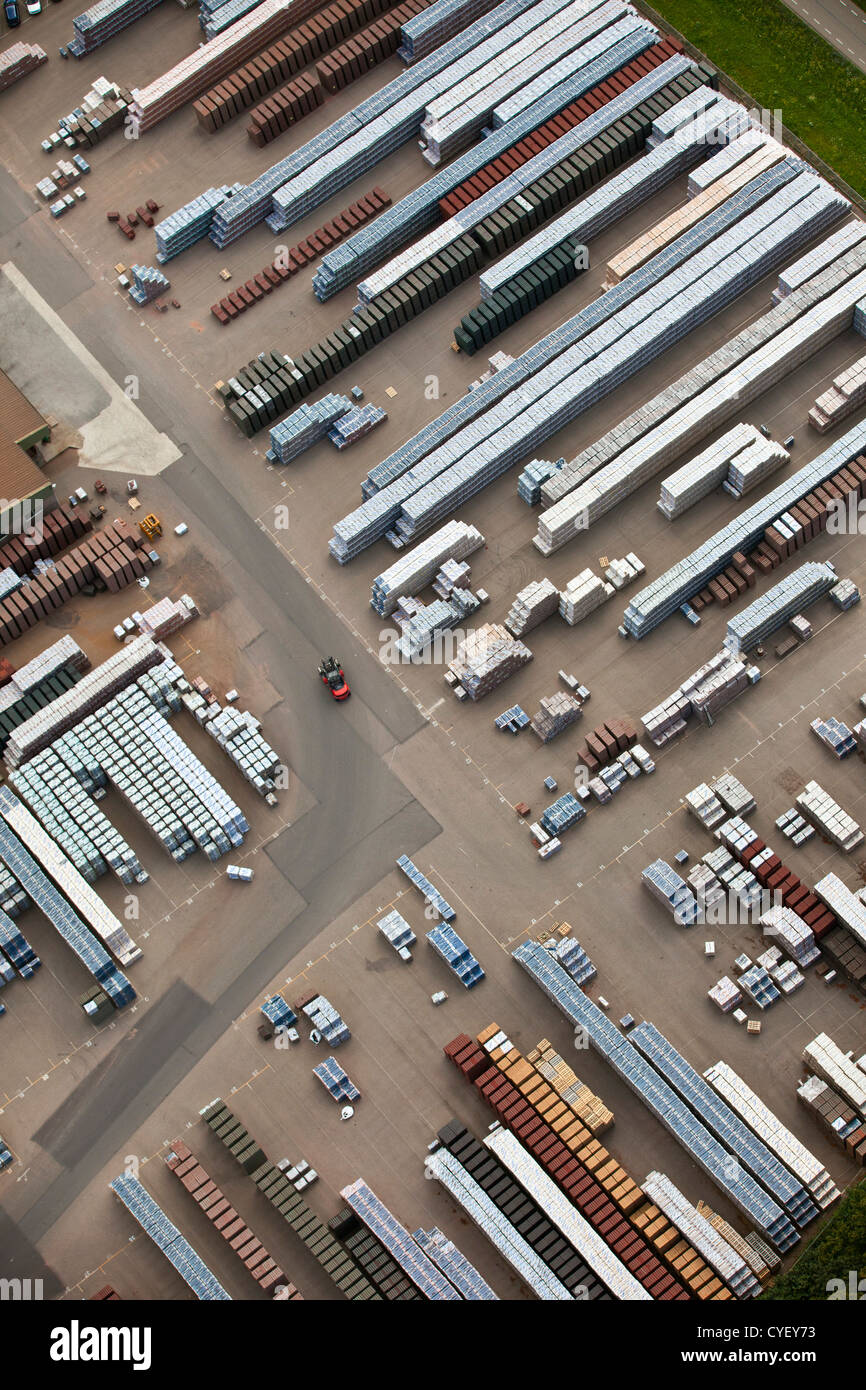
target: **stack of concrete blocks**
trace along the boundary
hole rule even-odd
[[[451,558],[445,561],[438,571],[432,583],[433,590],[439,598],[446,600],[450,598],[454,589],[459,588],[468,589],[471,573],[471,566],[466,562]]]
[[[742,1000],[742,993],[734,982],[727,976],[722,976],[718,982],[707,991],[708,998],[724,1013],[731,1012]]]
[[[521,641],[514,639],[504,626],[496,624],[485,624],[468,634],[458,645],[456,657],[449,664],[449,671],[470,699],[477,700],[491,692],[532,659],[532,652]]]
[[[698,821],[708,830],[712,830],[726,819],[725,809],[721,802],[707,783],[702,783],[687,793],[685,800],[688,808]]]
[[[800,289],[828,267],[843,254],[860,245],[866,238],[866,222],[858,218],[842,226],[780,273],[777,288],[772,294],[773,303],[778,304],[791,293]]]
[[[561,458],[555,462],[547,460],[533,459],[525,466],[518,479],[518,496],[529,505],[537,505],[541,499],[541,489],[543,484],[565,465],[565,459]]]
[[[480,598],[468,589],[455,586],[448,600],[438,599],[428,605],[418,599],[402,598],[394,616],[401,628],[401,636],[395,645],[401,660],[406,661],[418,660],[431,645],[438,634],[458,627],[480,608]]]
[[[866,904],[861,897],[849,890],[836,874],[830,873],[816,883],[814,887],[815,894],[825,905],[845,926],[862,946],[866,946]]]
[[[851,579],[842,579],[830,590],[830,598],[842,611],[846,611],[852,607],[860,601],[860,591]]]
[[[661,482],[657,507],[668,520],[674,520],[723,483],[727,478],[732,461],[756,441],[763,438],[753,426],[740,422]]]
[[[745,664],[735,659],[729,651],[723,649],[685,680],[682,685],[656,707],[644,714],[642,718],[648,737],[660,748],[684,731],[689,717],[695,715],[704,722],[712,722],[713,716],[748,687],[753,678]]]
[[[736,657],[751,650],[803,608],[816,601],[836,585],[839,577],[828,564],[807,561],[729,620],[724,645]]]
[[[615,590],[613,585],[604,581],[587,567],[571,580],[560,593],[559,613],[569,625],[574,626],[614,595]]]
[[[741,816],[747,814],[756,807],[756,800],[744,785],[732,773],[726,773],[711,784],[711,790],[718,798],[729,813],[734,816]]]
[[[184,593],[178,601],[167,597],[159,601],[145,613],[135,612],[131,616],[141,634],[152,637],[156,641],[162,641],[200,614],[192,597]]]
[[[484,545],[484,537],[475,527],[459,521],[451,521],[421,542],[373,580],[370,604],[380,616],[388,616],[395,608],[401,596],[417,594],[431,582],[444,562],[449,559],[462,560]]]
[[[798,965],[804,968],[814,964],[820,957],[820,951],[815,942],[814,934],[806,922],[791,909],[782,905],[775,905],[761,916],[759,923],[766,937],[775,939]]]
[[[170,282],[162,272],[153,267],[136,265],[131,267],[129,273],[133,279],[128,291],[130,298],[139,305],[144,305],[151,302],[168,291],[171,287]]]
[[[843,760],[851,755],[857,747],[858,742],[856,734],[843,722],[831,715],[824,718],[817,718],[810,722],[810,729],[830,750],[838,760]]]
[[[317,401],[303,403],[283,420],[273,426],[270,432],[270,446],[265,458],[271,463],[287,464],[315,443],[325,437],[334,424],[351,410],[352,402],[344,395],[330,393]]]
[[[866,355],[834,378],[830,387],[818,397],[808,415],[808,422],[820,433],[825,433],[866,401]]]
[[[796,805],[814,827],[846,853],[850,853],[863,842],[864,836],[860,827],[816,781],[809,781],[803,793],[796,798]]]
[[[261,797],[273,796],[282,765],[276,751],[262,738],[260,722],[249,712],[230,706],[208,705],[204,702],[207,711],[202,725]],[[196,714],[196,709],[191,707],[191,712]]]
[[[533,582],[517,593],[505,621],[505,625],[515,637],[521,637],[536,627],[560,608],[560,593],[548,578]]]
[[[790,460],[790,454],[780,445],[759,435],[752,445],[732,460],[722,486],[731,496],[740,499],[757,486],[768,476]]]
[[[644,885],[658,901],[668,908],[678,925],[690,928],[697,920],[697,903],[690,887],[673,869],[667,862],[659,858],[645,868],[641,876]]]
[[[803,1059],[817,1075],[828,1082],[849,1103],[859,1116],[866,1117],[866,1075],[849,1055],[845,1054],[828,1035],[821,1033],[803,1049]]]
[[[687,883],[692,889],[698,903],[700,922],[715,921],[720,910],[727,901],[727,893],[717,876],[709,866],[702,861],[691,868],[687,876]]]
[[[795,808],[791,807],[776,819],[775,825],[793,844],[799,847],[814,836],[815,830]]]
[[[621,559],[613,559],[605,570],[604,578],[618,592],[646,572],[646,567],[634,552],[631,552]]]
[[[583,712],[582,704],[564,692],[558,692],[548,697],[543,697],[540,701],[539,708],[532,719],[530,727],[544,744],[551,741],[581,717]]]
[[[0,54],[0,91],[6,90],[21,78],[48,60],[45,51],[38,45],[21,42],[17,42]]]

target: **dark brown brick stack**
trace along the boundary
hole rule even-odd
[[[325,98],[325,94],[316,77],[309,74],[301,74],[269,97],[252,110],[247,134],[256,146],[263,147],[321,105]]]
[[[331,246],[335,245],[390,205],[391,199],[381,188],[377,187],[289,250],[285,258],[266,267],[236,290],[232,291],[211,307],[211,312],[222,325],[228,324],[312,261],[317,259]]]
[[[330,55],[316,64],[316,71],[323,87],[331,94],[343,88],[395,53],[401,43],[401,26],[428,7],[432,0],[408,0],[333,51]]]
[[[43,515],[41,538],[32,545],[25,544],[24,536],[11,536],[0,548],[0,570],[11,566],[22,577],[32,569],[36,561],[56,555],[93,528],[89,517],[81,516],[74,510],[58,506]]]
[[[637,742],[637,730],[628,718],[614,718],[596,727],[587,735],[583,746],[577,756],[593,775]]]

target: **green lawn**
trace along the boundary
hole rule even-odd
[[[862,196],[866,196],[866,75],[838,55],[833,48],[777,0],[652,0],[653,8],[755,99],[760,108],[781,109],[783,122]]]
[[[824,1301],[828,1299],[828,1282],[841,1278],[848,1291],[849,1271],[854,1271],[859,1278],[866,1279],[866,1182],[862,1181],[847,1193],[829,1221],[788,1272],[780,1277],[761,1297],[770,1300],[785,1300]],[[839,1290],[831,1285],[831,1291],[839,1296]]]

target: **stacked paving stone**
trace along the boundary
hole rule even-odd
[[[348,413],[352,407],[351,402],[346,396],[330,393],[317,402],[301,404],[297,409],[270,430],[270,448],[266,454],[267,461],[287,464],[328,433],[335,422]]]
[[[467,635],[458,645],[456,658],[449,664],[449,669],[469,698],[476,701],[489,693],[532,659],[532,652],[521,642],[514,639],[504,626],[496,624],[485,624]]]
[[[840,761],[848,757],[856,750],[858,740],[855,734],[846,724],[832,716],[823,719],[819,718],[811,721],[810,726],[811,730]]]
[[[711,789],[731,816],[743,816],[756,808],[756,799],[732,773],[726,773],[711,784]]]
[[[91,52],[160,3],[162,0],[97,0],[96,4],[73,19],[74,37],[66,45],[69,52],[78,59]]]
[[[748,687],[751,682],[748,668],[728,651],[724,650],[715,655],[660,704],[642,716],[647,735],[660,748],[683,731],[689,718],[693,715],[708,723],[718,711]]]
[[[846,611],[860,601],[860,591],[851,579],[843,579],[836,584],[830,592],[830,598],[842,611]]]
[[[443,563],[449,559],[462,560],[485,544],[485,538],[475,527],[463,522],[452,521],[442,527],[417,545],[373,580],[370,604],[380,616],[386,616],[394,610],[401,596],[416,594],[430,583]]]
[[[505,626],[517,637],[523,636],[544,621],[558,610],[560,605],[560,593],[548,578],[533,582],[517,593],[505,621]]]
[[[630,552],[621,559],[613,559],[605,570],[604,575],[605,580],[612,585],[615,590],[619,591],[646,572],[646,567],[634,552]]]
[[[541,488],[543,484],[565,465],[565,459],[561,458],[555,462],[547,460],[533,459],[525,466],[518,479],[518,496],[529,505],[536,505],[541,499]]]
[[[710,786],[706,783],[701,783],[686,794],[685,800],[687,807],[696,818],[706,829],[711,830],[724,821],[726,817],[725,808]]]
[[[336,422],[328,432],[328,439],[339,449],[343,449],[358,441],[388,419],[387,412],[382,408],[369,402],[361,406],[352,406],[350,410]]]
[[[659,857],[642,871],[641,878],[644,885],[656,899],[670,911],[678,925],[686,927],[693,926],[698,917],[697,904],[691,888],[674,870],[667,862]]]
[[[403,632],[395,645],[402,660],[415,660],[429,648],[437,634],[458,627],[479,609],[480,603],[478,597],[467,588],[458,587],[453,590],[449,600],[438,599],[427,606],[418,599],[402,598],[394,616]]]
[[[131,267],[130,272],[133,282],[130,286],[128,292],[131,299],[140,306],[151,302],[170,289],[170,282],[164,274],[156,268],[138,265]]]
[[[799,846],[805,843],[814,836],[815,831],[797,811],[795,807],[791,807],[776,819],[775,825],[794,845]]]
[[[538,711],[533,716],[530,727],[543,743],[548,743],[581,717],[583,712],[582,704],[564,692],[557,692],[551,696],[541,698]]]
[[[803,608],[816,601],[836,585],[839,580],[834,570],[824,563],[806,562],[728,621],[725,639],[725,647],[735,655],[748,652]]]
[[[796,805],[812,825],[846,853],[850,853],[863,842],[864,836],[860,827],[816,781],[809,781],[803,793],[796,798]]]
[[[657,507],[668,520],[674,520],[711,492],[726,479],[731,462],[737,454],[762,437],[752,425],[739,423],[662,481]]]
[[[736,498],[741,498],[756,487],[770,474],[786,463],[790,461],[790,454],[780,445],[763,437],[731,462],[727,476],[722,485],[725,491]]]
[[[471,566],[466,562],[448,558],[437,572],[431,586],[436,594],[441,598],[446,600],[450,598],[455,588],[469,588]]]
[[[615,590],[613,585],[604,581],[587,567],[571,580],[560,593],[559,613],[569,625],[574,626],[614,595]]]
[[[783,905],[775,905],[760,917],[760,923],[765,935],[779,941],[785,950],[798,965],[805,968],[812,964],[820,958],[820,951],[815,942],[814,933],[804,920],[793,910]]]
[[[0,90],[5,90],[26,75],[47,61],[47,55],[39,45],[21,42],[17,42],[0,54]]]

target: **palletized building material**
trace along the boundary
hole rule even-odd
[[[778,1257],[754,1232],[748,1237],[744,1237],[728,1222],[718,1214],[703,1200],[699,1200],[696,1209],[745,1261],[762,1284],[766,1282],[773,1270],[779,1267],[780,1262]]]
[[[398,911],[392,910],[376,923],[378,930],[398,953],[409,948],[415,944],[417,940],[416,935],[407,922]]]
[[[365,436],[372,430],[387,420],[388,416],[385,410],[370,401],[361,406],[354,406],[334,424],[328,433],[329,440],[339,449],[347,447]]]
[[[726,479],[732,460],[750,444],[763,438],[754,426],[739,423],[661,482],[658,508],[668,520],[673,520],[711,492]]]
[[[318,440],[324,437],[335,423],[352,409],[352,402],[345,396],[332,393],[315,402],[304,402],[292,413],[273,427],[270,432],[270,448],[267,458],[281,464],[287,464]]]
[[[22,42],[16,42],[0,54],[0,90],[5,90],[33,70],[47,62],[47,54],[39,45]]]
[[[726,490],[739,499],[744,496],[778,468],[790,461],[790,455],[782,446],[761,438],[731,461],[725,481]]]
[[[584,1123],[593,1135],[604,1133],[614,1123],[614,1114],[604,1103],[575,1073],[572,1068],[550,1044],[547,1039],[542,1039],[535,1048],[527,1054],[527,1060]],[[572,974],[578,984],[583,982]]]
[[[470,23],[491,10],[494,6],[493,0],[437,0],[427,11],[408,20],[401,27],[401,44],[397,52],[400,57],[408,66],[426,56],[462,30]]]
[[[754,809],[757,801],[744,785],[731,773],[726,773],[712,782],[711,789],[729,813],[734,816],[742,816]]]
[[[338,1103],[351,1103],[361,1098],[361,1093],[350,1079],[345,1071],[333,1057],[329,1057],[313,1068],[313,1073],[322,1083],[332,1098]]]
[[[723,976],[707,992],[708,998],[724,1013],[728,1013],[740,1003],[742,999],[741,991],[728,976]]]
[[[88,928],[6,823],[4,810],[4,819],[0,824],[0,857],[22,885],[35,906],[40,909],[105,991],[115,1008],[120,1009],[137,998],[135,990]],[[7,803],[11,795],[4,787],[4,799]]]
[[[0,787],[0,813],[15,832],[26,844],[43,869],[63,891],[79,914],[93,932],[112,953],[121,965],[128,966],[140,959],[142,952],[126,931],[122,924],[73,866],[30,813],[7,787]]]
[[[777,905],[764,912],[760,919],[760,924],[765,935],[781,943],[786,952],[803,968],[812,964],[820,958],[821,953],[815,942],[814,934],[806,922],[793,910],[782,905]]]
[[[838,229],[788,267],[780,272],[777,289],[774,293],[774,298],[786,297],[828,266],[845,252],[866,240],[866,222],[858,218]]]
[[[514,636],[521,637],[536,627],[559,609],[560,593],[549,579],[545,578],[539,581],[534,581],[517,593],[505,621],[505,625]]]
[[[820,1207],[825,1209],[841,1196],[840,1192],[826,1168],[777,1117],[739,1075],[725,1061],[721,1060],[703,1072],[705,1077],[731,1107],[807,1188]]]
[[[859,896],[848,889],[835,873],[828,873],[814,885],[814,892],[839,919],[862,945],[866,947],[866,906]]]
[[[426,1298],[435,1301],[460,1301],[460,1295],[399,1222],[362,1179],[340,1190],[341,1196],[364,1224],[385,1247],[410,1280]]]
[[[154,267],[137,265],[131,267],[129,273],[132,278],[132,283],[129,287],[128,293],[130,298],[137,304],[142,305],[149,303],[168,291],[171,287],[170,282],[164,274]]]
[[[809,781],[803,793],[796,798],[796,804],[811,823],[823,834],[848,853],[862,843],[864,836],[860,827],[816,781]]]
[[[314,995],[312,999],[308,999],[300,1006],[314,1029],[318,1031],[330,1046],[337,1047],[350,1039],[351,1033],[343,1018],[326,997],[322,995]]]
[[[743,1122],[658,1029],[650,1023],[641,1022],[630,1035],[630,1041],[661,1073],[694,1111],[791,1216],[798,1226],[805,1226],[819,1214],[813,1199],[800,1180],[770,1151],[759,1137]]]
[[[167,596],[156,603],[145,612],[132,615],[141,634],[152,637],[156,641],[161,641],[200,614],[192,597],[185,594],[176,601]]]
[[[713,154],[689,176],[687,191],[690,199],[701,193],[712,184],[726,175],[762,147],[775,145],[779,152],[779,158],[783,158],[787,153],[784,147],[770,137],[761,127],[745,130],[717,152]]]
[[[498,1297],[475,1268],[447,1236],[435,1226],[430,1231],[416,1230],[412,1237],[466,1301],[498,1301]]]
[[[529,505],[534,505],[540,500],[542,483],[552,476],[565,463],[564,459],[554,461],[534,459],[525,465],[518,479],[518,495]]]
[[[31,978],[34,973],[41,965],[41,961],[13,920],[0,907],[0,959],[3,963],[3,955],[23,979]]]
[[[654,1171],[647,1175],[642,1187],[647,1196],[672,1222],[739,1298],[756,1297],[761,1291],[761,1286],[746,1262],[692,1205],[665,1174]]]
[[[590,1044],[602,1055],[697,1162],[741,1210],[765,1232],[779,1249],[789,1249],[799,1238],[796,1228],[784,1211],[750,1175],[742,1164],[732,1165],[730,1153],[709,1131],[637,1049],[551,958],[538,942],[526,941],[513,951],[513,957],[536,981],[571,1022],[583,1028]]]
[[[827,593],[837,583],[837,575],[827,564],[808,562],[799,567],[729,620],[724,641],[727,648],[736,655],[750,651],[791,617]]]
[[[97,0],[96,4],[73,19],[74,36],[65,46],[77,59],[92,51],[156,6],[162,0]]]
[[[572,1294],[552,1273],[510,1221],[501,1212],[454,1155],[444,1147],[425,1158],[425,1171],[442,1185],[488,1238],[497,1250],[538,1298],[544,1301],[572,1301]]]
[[[560,593],[559,613],[570,626],[575,625],[613,596],[615,590],[613,585],[605,582],[590,569],[586,568],[573,578]]]
[[[544,810],[540,818],[541,827],[551,836],[558,837],[566,830],[572,827],[585,817],[587,813],[584,805],[571,793],[566,793]]]
[[[642,719],[649,738],[660,748],[684,731],[689,718],[695,715],[704,722],[710,723],[717,712],[749,686],[747,667],[725,648],[688,677],[680,687],[658,705],[643,715]]]
[[[137,1178],[122,1174],[111,1182],[110,1187],[137,1222],[171,1263],[198,1299],[208,1301],[231,1301],[231,1297],[218,1281],[212,1272],[174,1224],[168,1218]]]
[[[862,357],[844,371],[835,377],[830,387],[818,397],[808,416],[809,422],[822,434],[848,415],[866,400],[866,357]]]
[[[543,743],[549,742],[580,718],[583,712],[582,704],[564,692],[556,692],[553,696],[541,698],[538,709],[532,719],[530,727]]]
[[[694,925],[698,916],[695,898],[690,886],[679,876],[667,862],[659,858],[643,869],[641,876],[642,883],[661,904],[668,908],[677,924],[686,927]]]
[[[162,264],[208,235],[213,217],[217,208],[243,187],[239,184],[212,187],[155,225],[154,230],[157,248],[157,260]]]
[[[510,1130],[498,1128],[484,1140],[486,1147],[497,1156],[614,1296],[623,1301],[652,1301],[652,1296],[634,1276],[602,1237],[583,1216]]]
[[[407,855],[402,855],[396,861],[397,865],[424,897],[426,902],[434,908],[443,921],[450,922],[456,918],[456,912],[442,896],[435,887],[420,871],[411,859]]]
[[[866,1117],[866,1077],[854,1061],[843,1052],[827,1034],[821,1033],[803,1049],[803,1059],[818,1075],[824,1079],[844,1097],[861,1117]]]
[[[472,700],[481,699],[532,659],[532,652],[521,642],[513,638],[505,627],[495,624],[486,624],[469,632],[458,644],[456,656],[449,664],[449,669]]]
[[[426,933],[426,939],[431,946],[455,974],[466,989],[472,989],[485,978],[485,972],[451,924],[441,922]]]
[[[485,538],[475,527],[463,522],[453,521],[448,523],[415,547],[373,580],[371,595],[371,605],[378,614],[383,617],[393,612],[401,595],[414,595],[428,585],[444,561],[450,559],[463,560],[485,544]]]

